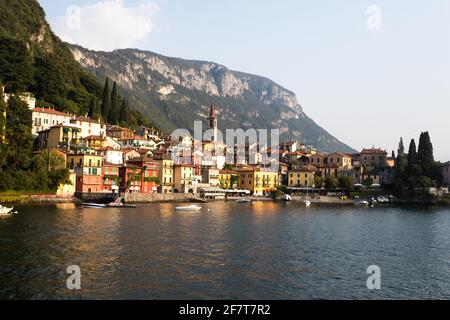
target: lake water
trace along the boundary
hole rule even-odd
[[[7,299],[346,299],[450,299],[450,209],[363,208],[328,206],[306,208],[303,204],[262,202],[252,205],[218,202],[203,205],[203,211],[195,213],[175,211],[175,204],[140,205],[137,209],[83,209],[70,204],[52,206],[20,207],[18,215],[0,218],[0,298]],[[367,269],[371,264],[381,267],[381,290],[371,291],[367,289]],[[67,290],[67,266],[78,265],[81,270],[81,290]]]

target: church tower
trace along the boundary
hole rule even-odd
[[[217,142],[218,132],[218,123],[216,109],[214,102],[212,102],[211,107],[209,121],[210,119],[209,129],[213,129],[214,131],[214,135],[213,142]]]

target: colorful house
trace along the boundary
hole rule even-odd
[[[127,162],[125,167],[120,168],[120,190],[124,192],[137,193],[156,193],[160,183],[158,175],[159,169],[158,163],[146,157],[139,158],[133,159]]]
[[[159,167],[159,171],[158,175],[161,183],[160,187],[158,191],[161,193],[173,193],[174,187],[174,166],[173,161],[170,157],[166,156],[158,160],[154,160],[158,163]]]
[[[60,124],[53,126],[49,129],[42,131],[38,133],[39,137],[38,139],[39,143],[39,149],[52,149],[60,147],[63,148],[70,148],[74,144],[78,144],[81,130],[78,126],[70,124]]]
[[[239,186],[240,175],[238,172],[231,170],[221,170],[219,173],[219,182],[220,188],[229,190],[233,189],[237,189]]]
[[[174,193],[194,193],[193,181],[194,175],[194,169],[193,165],[187,164],[174,164]]]
[[[240,175],[240,189],[248,190],[254,195],[258,196],[267,195],[271,192],[276,191],[280,184],[280,180],[278,171],[271,171],[264,168],[256,167],[244,167],[236,169]]]
[[[103,191],[106,192],[117,193],[119,192],[120,180],[120,165],[115,164],[107,162],[104,162],[103,167],[102,178],[103,176]]]
[[[67,154],[67,161],[69,168],[74,170],[76,177],[75,190],[79,193],[98,193],[103,192],[103,181],[102,172],[103,160],[102,156],[97,154],[93,152],[84,152],[86,153],[74,154]]]
[[[106,134],[106,125],[99,120],[95,120],[85,117],[80,116],[71,120],[71,123],[77,125],[81,130],[80,135],[81,133],[81,138],[83,138],[91,136],[99,136],[104,137]]]
[[[288,187],[305,187],[314,188],[315,186],[315,177],[317,169],[310,165],[297,170],[295,170],[289,171],[288,176]]]

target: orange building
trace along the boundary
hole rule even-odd
[[[160,183],[159,178],[159,164],[151,159],[144,157],[133,159],[127,162],[125,167],[120,168],[120,189],[122,192],[139,193],[153,193],[157,192]]]
[[[103,166],[102,179],[103,177],[103,190],[106,192],[118,193],[119,191],[120,179],[119,171],[120,173],[120,165],[115,164],[107,162],[105,162]]]

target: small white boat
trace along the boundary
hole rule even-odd
[[[199,211],[203,208],[195,205],[190,205],[192,206],[176,207],[177,212],[178,211]]]
[[[359,201],[354,203],[356,204],[354,205],[359,206],[363,206],[367,207],[369,206],[369,202],[367,201]]]
[[[82,203],[83,207],[88,208],[106,208],[107,206],[106,204],[102,204],[90,203]]]
[[[243,204],[247,203],[251,203],[251,200],[249,199],[241,198],[243,199],[239,199],[234,202],[238,203],[242,203]]]
[[[285,195],[285,201],[289,202],[292,201],[292,197],[289,195]]]
[[[0,216],[8,216],[12,215],[12,211],[14,210],[14,207],[9,208],[5,207],[4,207],[0,205]]]
[[[308,207],[310,207],[312,203],[310,201],[306,200],[305,202],[304,200],[304,204]]]

